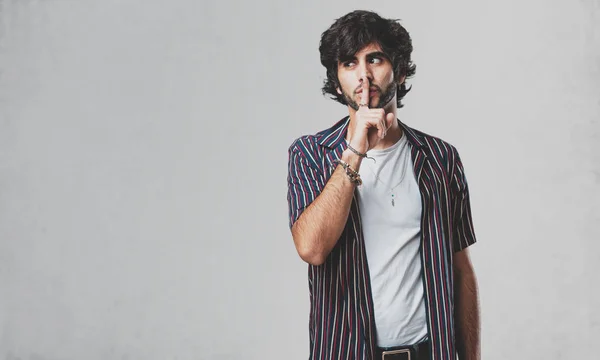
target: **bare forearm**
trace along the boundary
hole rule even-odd
[[[466,273],[457,273],[455,279],[455,287],[456,307],[455,312],[457,336],[457,349],[460,360],[481,360],[480,339],[480,317],[479,300],[477,282],[474,272],[468,272]]]
[[[320,194],[304,211],[293,226],[292,233],[298,253],[303,260],[314,265],[322,264],[337,242],[347,221],[354,192],[356,186],[349,179],[342,166],[338,166]],[[360,164],[360,158],[346,151],[342,155],[342,160],[346,161],[352,168],[358,171]]]

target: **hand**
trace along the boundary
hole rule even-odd
[[[353,133],[351,139],[352,147],[358,151],[364,153],[376,146],[379,141],[385,137],[395,117],[394,113],[389,113],[386,115],[384,109],[369,109],[370,95],[370,83],[366,76],[362,82],[362,88],[361,99],[359,104],[359,108],[355,115],[355,124]]]

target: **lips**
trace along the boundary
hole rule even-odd
[[[371,93],[377,92],[379,91],[378,88],[370,88],[369,91]],[[356,94],[362,94],[362,89],[358,89],[360,90],[357,90]]]

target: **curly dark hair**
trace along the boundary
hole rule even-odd
[[[364,47],[372,43],[377,43],[392,63],[395,81],[402,76],[411,77],[416,73],[416,65],[411,61],[412,43],[409,33],[396,19],[384,19],[376,13],[370,11],[356,10],[345,15],[337,20],[322,34],[319,47],[321,64],[326,68],[327,77],[322,88],[323,95],[330,94],[332,99],[342,104],[347,105],[343,95],[337,93],[336,88],[341,87],[337,76],[338,62],[346,58],[353,56]],[[403,83],[397,88],[397,104],[398,108],[404,107],[400,100],[411,90]]]

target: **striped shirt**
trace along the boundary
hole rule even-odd
[[[472,221],[468,188],[463,166],[456,148],[442,140],[411,128],[399,121],[410,146],[414,171],[421,194],[422,206],[420,254],[423,266],[422,279],[425,292],[426,313],[432,360],[456,360],[453,281],[453,253],[476,242]],[[347,222],[341,236],[323,264],[318,266],[308,265],[309,298],[310,302],[309,327],[310,359],[317,360],[363,359],[372,360],[376,345],[374,311],[369,272],[356,189]],[[331,127],[314,135],[305,135],[295,140],[289,148],[288,185],[289,224],[290,229],[306,207],[320,194],[337,165],[333,161],[340,158],[347,146],[344,140],[349,122],[348,115]]]

